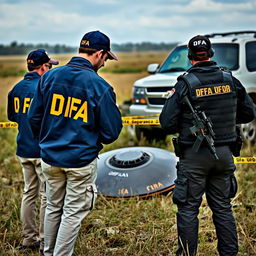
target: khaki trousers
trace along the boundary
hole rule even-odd
[[[46,186],[47,204],[45,216],[45,239],[44,256],[70,256],[73,252],[76,239],[80,229],[82,220],[87,216],[89,212],[93,209],[97,194],[95,183],[96,177],[96,159],[88,165],[80,168],[63,168],[51,166],[42,161],[42,167],[46,180]]]
[[[44,219],[46,204],[45,185],[45,181],[44,177],[42,173],[41,164],[41,158],[26,158],[18,157],[22,167],[24,182],[24,189],[21,206],[21,216],[22,226],[23,240],[22,244],[26,246],[32,245],[38,241],[38,235],[43,247],[44,233]],[[39,193],[41,198],[40,211],[40,218],[39,231],[36,222],[36,203]]]

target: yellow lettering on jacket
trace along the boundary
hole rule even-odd
[[[22,113],[25,113],[23,114],[27,113],[28,110],[32,101],[32,99],[28,97],[25,97],[23,100],[23,107],[21,109]],[[18,113],[20,110],[20,101],[21,101],[19,97],[14,97],[14,109],[15,113]]]
[[[14,109],[15,113],[18,113],[19,112],[20,104],[20,99],[18,97],[14,97]]]
[[[64,115],[64,117],[68,117],[70,105],[71,99],[71,97],[68,97],[68,99],[65,112]]]
[[[72,118],[76,120],[80,118],[84,121],[82,122],[87,122],[88,120],[88,112],[87,101],[82,102],[82,100],[74,97],[67,97],[67,100],[63,95],[59,94],[55,94],[54,92],[52,99],[50,111],[50,114],[58,116],[62,114],[64,115],[64,117]]]
[[[217,86],[201,88],[196,89],[196,97],[200,97],[211,96],[221,94],[226,94],[231,92],[231,88],[230,85],[221,85]]]
[[[53,94],[52,101],[51,105],[50,114],[58,116],[61,114],[62,114],[64,103],[65,99],[63,95],[57,94]]]
[[[29,107],[31,102],[30,103],[31,99],[32,98],[26,98],[25,96],[23,104],[23,109],[22,113],[26,113]]]
[[[78,119],[79,117],[83,119],[83,122],[87,122],[88,121],[87,110],[87,102],[85,101],[80,108],[74,117],[74,119]]]
[[[74,111],[77,112],[78,108],[75,104],[79,104],[80,105],[81,104],[81,100],[76,98],[73,98],[72,96],[71,100],[71,104],[69,112],[69,117],[73,116],[72,115],[73,110]]]

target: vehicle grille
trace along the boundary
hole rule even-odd
[[[146,93],[149,106],[150,105],[164,105],[166,100],[166,97],[164,97],[164,94],[171,90],[173,87],[171,86],[169,87],[149,87],[146,89]]]
[[[147,88],[147,92],[150,92],[148,93],[153,92],[167,92],[167,91],[172,89],[174,87],[169,86],[171,87],[151,87]]]
[[[166,100],[166,98],[148,98],[148,100],[149,104],[154,105],[164,105],[164,104]]]

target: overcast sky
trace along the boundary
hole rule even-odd
[[[30,0],[0,0],[0,44],[8,44],[13,41],[28,43],[35,43],[64,44],[72,46],[78,46],[81,38],[86,32],[93,30],[100,30],[108,35],[113,43],[140,42],[144,41],[153,42],[181,42],[197,34],[243,30],[256,30],[256,0],[46,0],[42,1]]]

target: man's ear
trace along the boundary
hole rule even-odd
[[[40,71],[43,73],[45,73],[47,70],[46,66],[44,64],[40,67]]]
[[[99,57],[102,58],[104,57],[104,50],[100,50],[96,52],[99,53]]]
[[[101,55],[102,50],[99,50],[94,53],[94,54],[96,57],[100,57]]]
[[[49,70],[45,67],[44,63],[43,65],[40,65],[42,66],[38,69],[38,73],[41,75],[42,75],[47,71]]]

